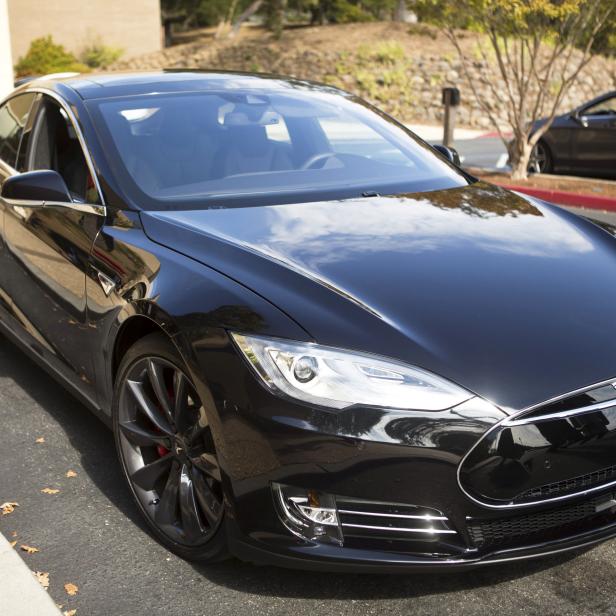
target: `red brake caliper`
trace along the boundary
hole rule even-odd
[[[163,457],[168,454],[170,450],[165,447],[161,445],[157,445],[157,452],[159,456],[159,457]],[[174,393],[171,387],[168,386],[167,391],[170,401],[173,401],[174,397]],[[161,413],[162,411],[162,407],[161,409]]]

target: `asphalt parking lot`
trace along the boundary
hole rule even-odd
[[[545,560],[503,565],[465,573],[382,576],[319,574],[260,567],[235,561],[207,567],[187,563],[167,552],[148,535],[121,476],[111,434],[101,422],[5,338],[0,338],[0,500],[20,503],[13,513],[0,516],[0,530],[9,540],[38,548],[36,554],[19,553],[32,571],[49,572],[51,597],[66,610],[76,609],[77,616],[112,615],[153,616],[245,614],[341,615],[352,614],[585,614],[615,614],[616,540],[579,554],[562,556]],[[63,586],[68,583],[78,586],[77,595],[69,596]],[[59,492],[51,494],[41,492],[45,487]],[[66,477],[69,470],[77,476]]]

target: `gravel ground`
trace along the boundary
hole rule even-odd
[[[310,614],[387,614],[393,616],[400,614],[585,614],[614,613],[614,580],[616,576],[616,542],[608,542],[582,554],[488,568],[463,574],[436,575],[376,576],[316,574],[255,566],[234,561],[210,567],[194,566],[168,553],[148,535],[133,505],[116,462],[113,439],[107,428],[7,340],[0,336],[0,502],[15,501],[20,505],[9,515],[0,516],[0,531],[8,538],[40,549],[36,554],[20,553],[30,569],[49,573],[51,597],[66,610],[77,609],[77,616],[124,614],[135,616],[175,615]],[[79,588],[77,595],[69,596],[63,585],[73,583]],[[44,488],[60,490],[54,495],[40,492]],[[70,469],[76,477],[65,476]]]

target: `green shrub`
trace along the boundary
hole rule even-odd
[[[388,87],[397,87],[404,90],[408,83],[408,75],[406,70],[402,67],[398,67],[384,70],[381,75],[381,79],[384,85]]]
[[[361,69],[357,69],[354,74],[357,83],[363,94],[374,100],[379,92],[379,86],[374,73],[368,70]]]
[[[25,56],[21,57],[15,67],[16,77],[40,75],[62,72],[87,72],[90,70],[88,66],[79,62],[75,56],[69,52],[61,45],[54,43],[51,36],[47,36],[33,40],[28,51]]]
[[[80,61],[89,67],[95,69],[108,67],[120,58],[123,53],[123,49],[104,45],[100,39],[96,39],[85,47],[80,54]]]
[[[357,5],[353,4],[347,0],[334,0],[333,4],[332,19],[335,23],[343,23],[364,22],[373,21],[375,17]]]
[[[406,52],[400,43],[394,40],[387,40],[371,45],[365,44],[360,46],[358,50],[358,56],[361,61],[372,61],[384,64],[396,64],[405,60],[406,56]]]

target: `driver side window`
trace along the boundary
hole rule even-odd
[[[99,198],[75,129],[64,109],[49,97],[44,96],[40,106],[33,130],[32,144],[28,159],[28,170],[53,170],[58,172],[64,180],[70,192],[73,201],[79,203],[97,203]]]

